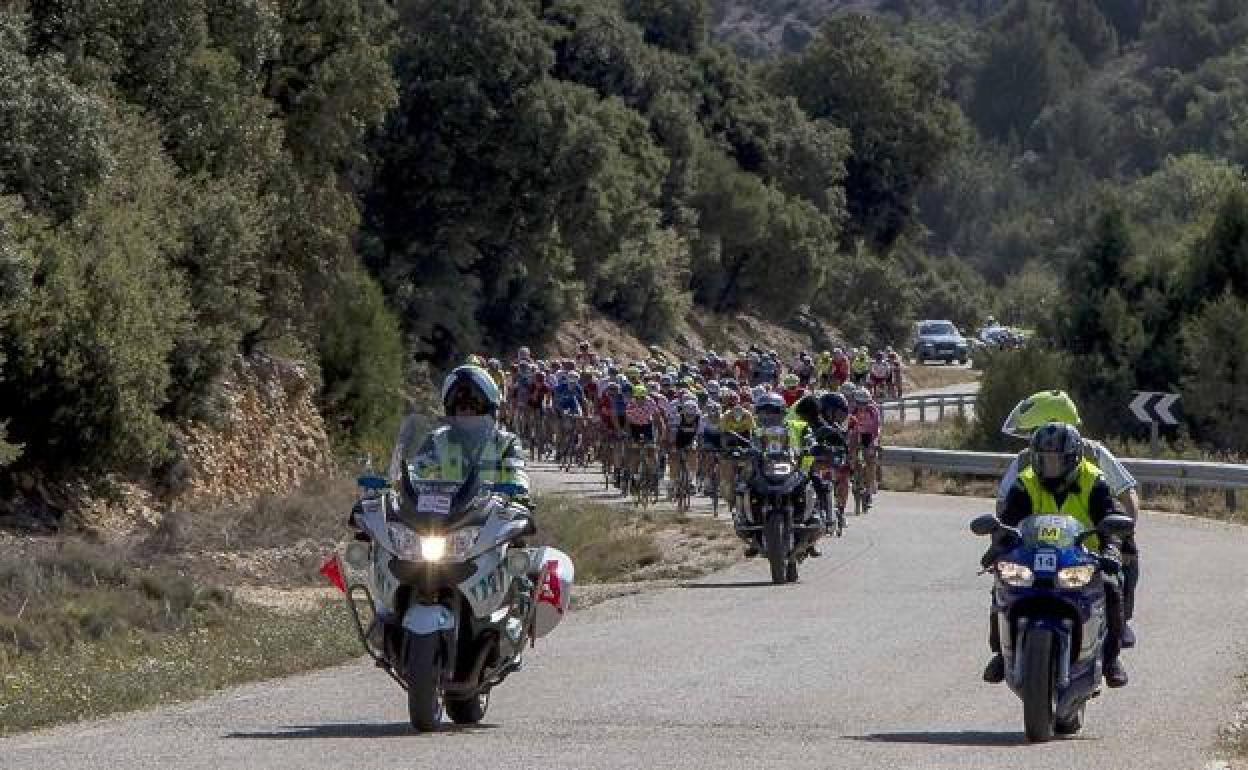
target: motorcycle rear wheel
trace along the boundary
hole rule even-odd
[[[1054,633],[1046,629],[1033,629],[1026,632],[1021,653],[1023,657],[1024,676],[1021,691],[1024,709],[1024,726],[1027,739],[1031,742],[1047,742],[1053,738],[1055,727],[1056,693],[1055,682]]]
[[[441,724],[445,705],[442,688],[444,656],[440,642],[436,635],[420,635],[408,634],[404,659],[404,680],[407,684],[409,718],[412,726],[420,732],[429,732],[437,730]]]
[[[786,553],[784,531],[784,518],[782,512],[776,511],[770,513],[767,519],[765,532],[766,548],[769,563],[772,582],[776,584],[782,584],[786,582]]]
[[[489,699],[489,693],[483,693],[464,699],[445,699],[445,712],[455,724],[475,724],[480,722],[484,717],[488,709]]]

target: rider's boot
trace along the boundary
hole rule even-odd
[[[1104,676],[1107,685],[1111,688],[1120,688],[1128,685],[1128,675],[1120,659],[1115,658],[1115,660],[1105,663]]]
[[[996,652],[990,660],[983,671],[983,680],[988,683],[996,684],[1004,681],[1005,675],[1005,661],[1002,654]]]

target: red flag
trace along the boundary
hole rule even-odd
[[[343,593],[347,594],[347,588],[337,553],[333,553],[329,557],[319,569],[319,573],[323,575],[336,587]]]

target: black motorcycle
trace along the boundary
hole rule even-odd
[[[809,556],[812,548],[825,532],[825,523],[820,517],[819,508],[807,501],[810,478],[801,468],[801,459],[818,453],[818,446],[810,453],[790,449],[787,427],[766,428],[756,439],[740,438],[749,445],[732,451],[734,458],[750,460],[745,479],[738,484],[738,494],[749,504],[739,504],[734,515],[734,527],[737,534],[748,546],[767,557],[773,583],[795,582],[799,579],[798,565]]]

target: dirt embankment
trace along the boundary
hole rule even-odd
[[[845,343],[836,329],[808,319],[794,322],[801,330],[750,314],[720,315],[699,312],[692,313],[657,344],[662,351],[684,359],[692,359],[713,350],[722,356],[754,346],[776,351],[784,361],[790,361],[801,351],[814,352],[822,348]],[[588,341],[594,351],[618,360],[634,360],[648,358],[650,344],[640,339],[619,324],[598,315],[589,315],[584,318],[566,322],[560,327],[551,343],[537,353],[549,357],[573,356],[580,341]]]

